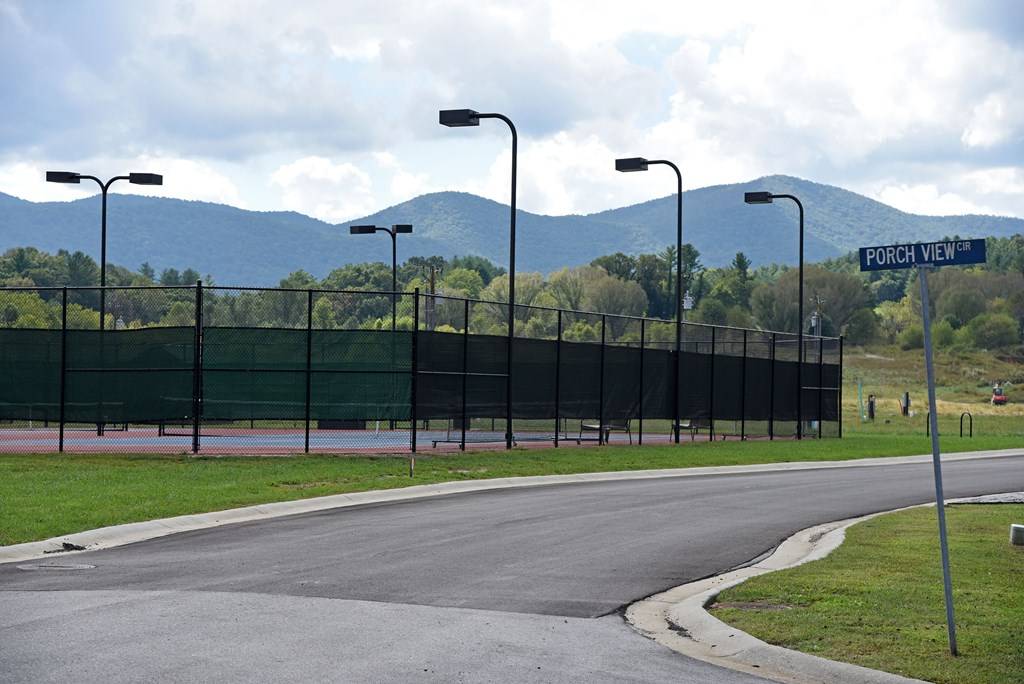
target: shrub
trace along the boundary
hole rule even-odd
[[[845,334],[849,342],[853,344],[866,344],[872,342],[878,337],[879,331],[878,318],[872,309],[865,308],[857,311],[852,315],[846,327]]]
[[[953,345],[955,338],[955,331],[950,322],[944,319],[940,321],[932,326],[932,338],[935,346],[941,348],[946,348]]]
[[[897,335],[897,342],[902,350],[915,349],[919,349],[923,347],[923,330],[921,325],[916,324],[910,326]]]
[[[971,349],[974,345],[974,341],[971,332],[966,326],[957,330],[955,330],[953,344],[956,348],[963,349]]]
[[[953,330],[956,330],[962,327],[960,321],[957,317],[948,314],[942,317],[941,321],[948,322]]]
[[[754,324],[752,316],[740,306],[732,306],[727,311],[725,323],[730,326],[744,328],[753,328]]]
[[[946,290],[939,298],[936,306],[938,317],[949,317],[959,322],[958,327],[966,324],[971,320],[985,311],[985,298],[976,290],[959,287],[955,287]]]
[[[697,320],[702,323],[718,325],[727,325],[728,312],[726,306],[718,300],[710,297],[706,297],[702,299],[695,312]]]
[[[1020,340],[1017,322],[1007,314],[984,314],[974,318],[967,326],[975,347],[988,349],[1002,347],[1017,344]]]

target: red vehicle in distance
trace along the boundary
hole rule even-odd
[[[1004,405],[1008,403],[1008,399],[1003,388],[998,383],[993,387],[991,399],[991,404],[998,406]]]

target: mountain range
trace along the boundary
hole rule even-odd
[[[419,196],[371,215],[334,225],[294,212],[255,212],[220,204],[133,195],[111,195],[108,205],[108,260],[133,269],[148,261],[155,269],[191,267],[225,285],[268,285],[301,268],[319,277],[346,263],[391,260],[387,236],[348,235],[348,225],[412,223],[415,233],[398,237],[398,257],[479,255],[505,266],[508,258],[508,206],[467,193],[441,192]],[[806,259],[811,262],[838,256],[862,246],[933,240],[956,234],[965,237],[1006,236],[1024,232],[1024,219],[974,215],[936,217],[910,214],[845,189],[778,174],[742,183],[705,187],[684,192],[684,241],[695,245],[705,266],[724,266],[741,250],[756,264],[796,263],[798,250],[796,205],[784,199],[771,206],[745,205],[743,192],[762,190],[799,196],[806,210]],[[549,216],[517,211],[517,270],[546,272],[588,263],[598,256],[621,251],[630,254],[659,251],[675,242],[675,195],[587,215]],[[0,192],[0,249],[28,245],[52,252],[63,248],[99,256],[99,196],[67,202],[30,202]]]

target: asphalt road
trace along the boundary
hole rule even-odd
[[[0,679],[12,681],[79,680],[198,680],[471,681],[758,681],[678,656],[635,634],[624,624],[618,610],[641,597],[748,562],[797,530],[822,522],[933,500],[931,464],[903,465],[564,485],[476,493],[308,514],[175,535],[123,547],[19,566],[64,562],[95,565],[81,570],[26,570],[14,565],[0,566]],[[944,466],[947,497],[1024,489],[1024,457],[951,462]]]

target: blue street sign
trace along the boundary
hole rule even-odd
[[[870,247],[864,247],[859,250],[861,271],[903,269],[921,266],[938,266],[982,263],[986,262],[986,239],[971,239]]]
[[[949,647],[952,655],[958,655],[956,635],[952,585],[944,508],[944,498],[942,482],[940,446],[938,432],[928,284],[928,270],[922,267],[918,277],[921,293],[923,328],[923,341],[928,389],[929,409],[929,425],[931,436],[934,474],[941,554]],[[984,239],[971,239],[860,248],[859,252],[861,271],[904,269],[915,267],[972,264],[986,262],[986,244]]]

